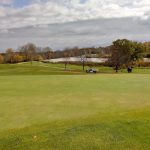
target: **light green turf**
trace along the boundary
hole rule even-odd
[[[85,74],[85,71],[82,70],[82,64],[81,66],[73,65],[68,64],[67,66],[67,70],[64,69],[65,65],[63,64],[50,64],[38,62],[31,62],[33,63],[27,62],[28,63],[24,62],[26,63],[12,64],[0,64],[0,76],[9,75],[76,75]],[[97,69],[98,73],[115,73],[115,71],[110,67],[92,67]],[[142,68],[135,68],[133,69],[133,73],[140,74],[150,74],[150,68],[144,68],[140,67]],[[127,73],[127,70],[125,69],[123,69],[118,72],[120,73]],[[88,66],[85,66],[85,70],[89,68]]]
[[[26,63],[10,64],[0,64],[0,75],[55,75],[78,74],[83,74],[81,66],[69,65],[68,64],[66,72],[64,66],[66,65],[62,64],[49,64],[38,62],[24,62]]]
[[[5,150],[9,149],[28,150],[40,149],[61,150],[150,150],[150,74],[99,74],[97,75],[70,75],[66,76],[64,75],[58,76],[50,75],[7,76],[0,76],[0,149]]]

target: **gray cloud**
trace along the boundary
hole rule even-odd
[[[4,32],[0,32],[0,48],[3,50],[9,47],[17,48],[17,47],[22,45],[28,42],[32,42],[38,45],[39,46],[49,46],[55,49],[61,49],[66,47],[81,46],[79,47],[92,46],[96,46],[107,45],[111,44],[112,41],[119,38],[127,38],[133,40],[144,41],[148,41],[150,38],[150,32],[149,27],[150,23],[150,19],[145,20],[129,18],[118,18],[114,19],[98,19],[82,21],[66,23],[58,24],[39,25],[26,27],[17,29],[10,29]]]
[[[17,5],[13,7],[13,5],[16,0],[0,0],[0,49],[3,50],[9,47],[16,48],[28,42],[32,42],[40,46],[49,46],[56,49],[67,47],[80,46],[82,47],[87,46],[97,46],[109,44],[114,40],[118,38],[128,38],[132,40],[146,41],[150,39],[150,0],[32,0],[28,1],[28,5],[21,7],[16,7]]]
[[[6,30],[12,28],[18,28],[25,27],[33,25],[48,24],[59,23],[72,22],[82,20],[87,20],[103,18],[123,18],[130,17],[144,19],[148,19],[150,16],[150,1],[148,0],[94,0],[43,0],[34,0],[27,6],[22,7],[24,8],[14,8],[12,7],[10,8],[2,6],[0,8],[0,19],[1,23],[0,26],[0,30]],[[7,3],[13,1],[11,0],[7,0]]]
[[[14,0],[0,0],[0,4],[3,5],[7,5],[12,4]]]

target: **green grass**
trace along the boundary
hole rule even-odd
[[[69,70],[65,71],[64,66],[64,64],[49,64],[37,62],[31,62],[33,63],[28,62],[28,63],[11,64],[0,64],[0,75],[60,75],[79,74],[83,74],[83,73],[80,66],[71,65],[70,64],[68,69]]]
[[[37,71],[32,71],[32,67],[38,68],[40,64],[33,64],[31,68],[29,68],[30,64],[11,65],[6,69],[2,64],[0,67],[0,74],[2,74],[0,77],[0,149],[3,150],[32,150],[36,149],[49,150],[146,150],[150,149],[150,74],[99,74],[91,76],[92,75],[63,75],[59,76],[51,75],[53,71],[46,70],[42,69]],[[71,66],[71,70],[79,70],[79,73],[83,74],[80,66]],[[48,64],[44,64],[51,68],[57,65]],[[112,70],[107,68],[103,67],[104,70]],[[62,64],[56,64],[61,68]],[[26,73],[28,67],[30,71]],[[54,68],[54,72],[59,69]],[[146,73],[149,71],[148,68]],[[19,66],[17,70],[17,65]],[[9,76],[10,74],[14,76]]]
[[[32,64],[29,62],[25,63],[13,64],[0,64],[0,76],[11,75],[78,75],[85,74],[85,71],[82,70],[82,66],[72,65],[67,65],[67,69],[65,72],[64,65],[65,64],[50,64],[37,62],[33,62]],[[99,73],[102,73],[111,74],[116,72],[110,67],[93,67],[97,69]],[[142,68],[135,68],[133,69],[133,73],[140,74],[150,74],[150,68],[144,68],[140,67]],[[127,70],[125,69],[123,69],[118,72],[120,73],[127,73]],[[89,68],[90,67],[86,66],[85,69]]]

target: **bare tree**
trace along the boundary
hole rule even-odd
[[[6,50],[5,57],[5,62],[8,63],[13,63],[14,59],[14,54],[13,49],[10,48]]]
[[[52,49],[49,47],[45,47],[45,49],[44,47],[42,51],[44,55],[45,60],[46,59],[52,59],[53,58],[53,54],[54,54]]]
[[[84,49],[82,49],[80,57],[81,57],[82,67],[83,65],[83,72],[85,69],[85,63],[87,58],[86,57],[86,50]]]
[[[67,70],[67,66],[69,62],[70,58],[70,56],[69,49],[65,49],[63,54],[65,67],[65,70]]]
[[[25,58],[25,61],[31,61],[32,64],[33,59],[36,54],[36,46],[34,44],[30,43],[29,43],[25,45],[20,48],[20,52],[22,52]]]

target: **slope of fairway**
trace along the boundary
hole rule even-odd
[[[34,76],[0,76],[0,149],[26,149],[32,149],[69,150],[130,150],[146,150],[150,149],[150,75],[130,74],[107,74],[102,74],[98,75],[73,75],[67,76],[63,75],[59,76],[38,75]]]
[[[79,74],[83,74],[82,67],[80,66],[73,65],[69,65],[67,66],[67,70],[65,70],[65,65],[63,64],[50,64],[39,62],[22,62],[24,63],[12,64],[0,64],[0,76],[3,75],[62,75]]]
[[[78,75],[85,74],[85,71],[83,71],[83,67],[78,65],[73,65],[69,64],[68,63],[67,68],[65,71],[65,66],[64,64],[60,64],[54,63],[55,64],[49,63],[51,64],[39,62],[22,62],[24,63],[12,64],[0,64],[0,76],[13,75]],[[98,73],[105,73],[110,74],[115,73],[114,69],[111,67],[98,66],[92,67],[97,69]],[[138,74],[150,74],[150,67],[141,67],[139,68],[135,68],[133,69],[133,73]],[[121,69],[123,70],[119,70],[119,73],[127,73],[127,69]],[[91,67],[89,67],[89,66],[85,66],[85,70]]]

